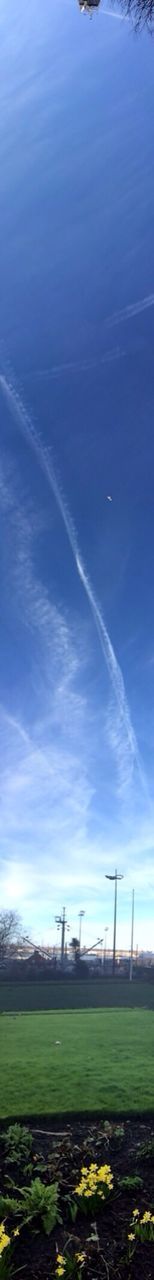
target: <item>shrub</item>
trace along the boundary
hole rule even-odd
[[[153,1138],[146,1141],[141,1144],[140,1145],[136,1155],[136,1159],[139,1161],[145,1158],[149,1159],[149,1160],[154,1158],[154,1140]]]
[[[9,1215],[14,1215],[18,1214],[19,1210],[19,1201],[13,1197],[12,1198],[8,1195],[4,1196],[5,1195],[0,1194],[0,1215],[2,1212],[2,1214],[5,1218]]]
[[[29,1165],[29,1160],[33,1139],[30,1130],[23,1126],[17,1123],[10,1125],[3,1138],[6,1154],[6,1163],[18,1165],[20,1167],[22,1165],[25,1172],[31,1172],[32,1167],[31,1162]]]
[[[55,1274],[56,1277],[60,1277],[64,1276],[65,1280],[71,1280],[72,1277],[75,1280],[80,1280],[85,1263],[86,1259],[86,1254],[84,1251],[75,1252],[72,1258],[67,1254],[58,1254],[57,1258]]]
[[[42,1221],[45,1232],[48,1236],[55,1226],[57,1220],[60,1221],[58,1210],[58,1183],[53,1183],[49,1186],[44,1185],[39,1177],[32,1181],[29,1187],[25,1187],[19,1190],[20,1199],[17,1200],[8,1196],[4,1197],[0,1196],[0,1209],[5,1215],[12,1214],[21,1218],[21,1225],[26,1224],[32,1221],[34,1217],[39,1216]]]
[[[53,1229],[58,1219],[59,1221],[58,1206],[58,1183],[53,1183],[47,1186],[42,1183],[39,1177],[31,1182],[30,1188],[23,1188],[21,1192],[22,1204],[20,1212],[22,1212],[23,1221],[29,1223],[35,1215],[41,1217],[45,1233],[49,1235]]]

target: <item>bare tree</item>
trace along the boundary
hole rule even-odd
[[[76,963],[77,963],[79,959],[80,953],[80,947],[79,940],[75,937],[73,937],[70,943],[70,948],[71,948],[75,964]]]
[[[0,913],[0,963],[2,963],[9,957],[10,949],[13,943],[16,943],[20,934],[20,920],[18,914],[14,911],[10,911],[2,910]]]
[[[154,0],[125,0],[125,3],[123,5],[123,0],[121,0],[121,10],[124,6],[127,15],[132,17],[133,22],[136,29],[146,24],[151,34],[153,33],[154,25]]]

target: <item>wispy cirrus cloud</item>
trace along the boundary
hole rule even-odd
[[[95,370],[99,370],[104,366],[109,365],[125,356],[125,350],[118,346],[110,350],[106,350],[95,360],[92,355],[90,359],[74,360],[62,362],[58,364],[39,367],[35,367],[26,374],[26,382],[34,378],[41,382],[41,381],[56,380],[65,374],[75,374],[91,372]]]
[[[1,898],[4,903],[13,901],[20,908],[27,929],[31,928],[36,937],[49,930],[49,922],[59,908],[62,895],[66,896],[72,919],[83,900],[89,913],[87,932],[95,936],[95,919],[92,926],[92,910],[99,922],[99,900],[106,869],[113,866],[116,858],[120,870],[125,856],[126,867],[133,866],[134,851],[131,858],[131,840],[125,851],[126,833],[124,814],[121,809],[122,840],[117,829],[121,790],[116,802],[117,787],[113,756],[118,763],[122,794],[128,787],[128,803],[130,807],[130,775],[122,776],[127,764],[122,760],[122,733],[116,717],[115,704],[109,705],[107,691],[100,706],[94,707],[89,685],[87,694],[87,672],[89,682],[89,651],[83,642],[84,626],[82,618],[78,628],[64,614],[37,574],[34,552],[36,525],[35,514],[19,498],[17,477],[9,475],[5,464],[0,477],[1,511],[4,523],[4,579],[6,583],[8,610],[11,591],[11,610],[9,616],[12,621],[12,606],[15,613],[15,635],[22,628],[22,670],[17,683],[12,675],[11,708],[1,689],[0,718],[0,744],[1,783],[0,794]],[[110,818],[111,795],[115,802],[114,821]],[[28,678],[25,697],[25,673],[28,659]],[[106,897],[106,911],[110,901]],[[127,831],[129,826],[127,807]]]
[[[46,860],[50,862],[58,878],[58,865],[64,865],[70,847],[72,866],[74,857],[73,848],[84,839],[93,791],[92,783],[90,779],[88,742],[90,718],[85,694],[82,690],[82,668],[85,663],[80,637],[67,622],[61,610],[50,599],[47,591],[37,577],[33,562],[33,524],[17,500],[17,495],[1,468],[1,506],[7,529],[9,520],[9,545],[7,549],[7,594],[12,586],[16,601],[16,630],[21,619],[24,632],[25,653],[30,654],[30,670],[29,693],[26,707],[24,697],[23,663],[20,695],[14,688],[14,707],[11,711],[1,698],[0,710],[1,774],[0,831],[5,866],[13,866],[17,859],[17,847],[20,851],[20,867],[28,866],[30,886],[34,873],[35,889],[40,875],[44,877]]]
[[[143,767],[141,763],[136,735],[131,720],[131,716],[126,694],[123,676],[118,660],[105,623],[103,613],[99,605],[79,551],[78,538],[73,521],[59,485],[49,450],[43,444],[37,432],[32,419],[12,382],[0,374],[0,384],[4,398],[11,414],[16,422],[20,433],[34,457],[38,466],[46,478],[49,491],[54,499],[63,524],[72,553],[76,570],[89,604],[95,628],[97,632],[112,691],[112,704],[115,710],[112,719],[112,731],[110,735],[110,742],[116,753],[116,758],[119,771],[119,785],[122,791],[137,770],[140,780],[140,784],[146,791],[146,781]]]

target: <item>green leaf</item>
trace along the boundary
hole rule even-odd
[[[42,1160],[41,1158],[37,1161],[35,1161],[35,1165],[34,1166],[36,1172],[37,1170],[37,1173],[43,1173],[47,1171],[48,1165],[47,1165],[42,1156]],[[32,1170],[32,1165],[31,1168]]]
[[[1,1255],[0,1260],[0,1274],[1,1280],[12,1280],[12,1279],[14,1275],[14,1268],[12,1262],[11,1254],[11,1250],[10,1246],[8,1246]]]
[[[76,1203],[68,1196],[66,1196],[66,1198],[69,1208],[71,1218],[72,1222],[75,1222],[78,1210],[78,1207]]]
[[[30,1222],[35,1217],[41,1217],[45,1232],[48,1236],[53,1229],[57,1220],[60,1220],[58,1210],[58,1183],[56,1182],[46,1186],[39,1177],[32,1181],[29,1187],[18,1188],[20,1199],[17,1200],[13,1197],[7,1196],[0,1196],[0,1213],[5,1217],[12,1214],[20,1217],[22,1224]]]
[[[17,1123],[10,1125],[3,1137],[3,1139],[6,1151],[6,1162],[9,1163],[21,1164],[25,1165],[25,1169],[27,1170],[27,1163],[31,1151],[33,1139],[30,1130],[23,1126]]]
[[[11,1214],[15,1215],[19,1213],[20,1211],[20,1205],[19,1200],[16,1199],[7,1195],[6,1196],[0,1195],[0,1216],[5,1217]]]
[[[122,1125],[117,1125],[115,1128],[114,1133],[114,1137],[117,1139],[121,1140],[124,1136],[124,1126]]]
[[[138,1175],[127,1175],[123,1177],[119,1177],[118,1182],[119,1180],[119,1185],[120,1187],[129,1191],[143,1186],[143,1179]]]
[[[21,1199],[22,1203],[21,1210],[24,1222],[29,1221],[35,1216],[40,1216],[42,1219],[44,1229],[46,1234],[50,1234],[54,1227],[58,1216],[58,1183],[53,1183],[47,1187],[38,1176],[33,1182],[32,1180],[30,1187],[21,1189]]]

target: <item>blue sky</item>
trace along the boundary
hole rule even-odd
[[[85,908],[84,937],[92,942],[109,925],[109,943],[112,937],[112,887],[105,882],[105,873],[117,867],[125,876],[119,892],[118,943],[129,947],[131,892],[135,885],[135,942],[152,947],[154,896],[153,842],[154,795],[153,780],[154,723],[153,710],[154,643],[153,564],[154,541],[153,444],[153,353],[154,319],[152,86],[153,82],[153,47],[146,30],[136,36],[130,23],[103,13],[102,6],[92,20],[80,14],[76,0],[41,4],[28,0],[24,14],[15,0],[13,27],[11,0],[1,4],[0,148],[2,184],[0,218],[1,268],[0,359],[0,430],[1,662],[0,693],[1,809],[1,901],[18,908],[26,929],[39,939],[55,940],[54,918],[65,901],[71,930],[76,932],[79,907]],[[53,466],[57,479],[61,511],[53,493]]]

